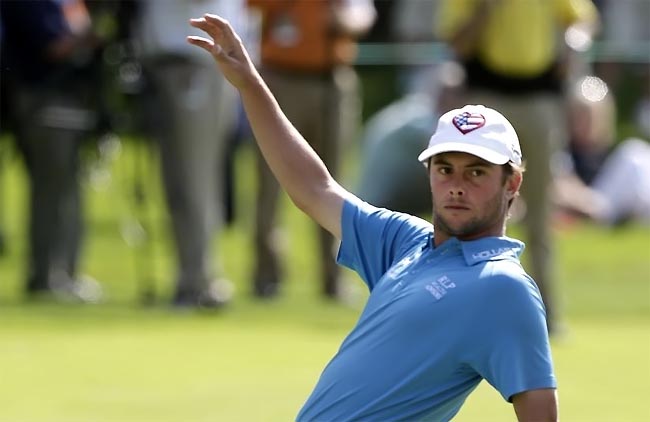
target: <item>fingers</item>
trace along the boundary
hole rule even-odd
[[[190,19],[190,25],[203,31],[213,39],[211,40],[203,37],[195,36],[188,36],[187,41],[191,44],[199,47],[212,54],[216,58],[220,56],[223,50],[221,45],[224,41],[224,36],[223,38],[224,31],[220,29],[217,25],[203,17],[204,18]],[[218,24],[219,26],[223,21],[227,26],[227,22],[220,18],[219,17]]]
[[[196,36],[188,36],[187,41],[191,44],[199,47],[203,49],[212,54],[218,55],[221,51],[221,47],[217,44],[212,41],[202,37]]]
[[[211,14],[205,14],[204,17],[205,20],[216,28],[223,34],[231,38],[236,38],[235,34],[233,29],[227,20],[217,15]]]
[[[190,25],[203,31],[214,38],[217,36],[216,27],[212,25],[204,18],[197,18],[195,19],[190,19]]]
[[[206,13],[204,16],[205,19],[211,22],[222,29],[230,26],[227,20],[215,14]]]
[[[216,15],[206,14],[201,18],[190,20],[190,25],[202,30],[208,34],[214,39],[218,41],[220,38],[224,37],[228,39],[235,39],[237,38],[233,30],[228,21]]]
[[[209,14],[205,14],[202,18],[190,19],[190,25],[203,31],[213,39],[211,40],[206,37],[192,36],[187,37],[187,40],[190,44],[195,45],[209,52],[218,60],[228,57],[236,57],[240,60],[246,59],[246,55],[241,40],[230,25],[228,21],[217,15]]]

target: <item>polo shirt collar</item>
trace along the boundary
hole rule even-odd
[[[461,242],[461,245],[465,259],[468,265],[474,265],[481,262],[488,261],[494,261],[507,259],[512,260],[518,260],[525,247],[524,243],[518,240],[503,236],[504,237],[488,237],[470,241]]]
[[[469,266],[486,261],[494,261],[507,259],[512,260],[518,260],[525,247],[524,243],[516,239],[511,238],[504,236],[499,237],[486,237],[475,240],[467,241],[461,241],[454,237],[449,239],[435,249],[442,253],[442,250],[460,249],[466,261]],[[432,234],[429,239],[428,246],[433,249],[433,241],[434,235]]]

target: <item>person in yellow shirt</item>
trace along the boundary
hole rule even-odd
[[[437,26],[440,38],[448,42],[456,57],[465,69],[467,103],[482,104],[499,110],[517,127],[523,152],[527,159],[527,186],[521,191],[526,208],[524,221],[529,252],[529,271],[538,284],[546,306],[549,331],[553,332],[557,327],[557,308],[554,298],[553,280],[554,276],[553,241],[549,222],[551,201],[549,195],[552,180],[551,157],[562,145],[566,137],[563,91],[567,80],[571,47],[582,39],[589,39],[598,26],[598,12],[591,0],[441,0],[437,16]]]

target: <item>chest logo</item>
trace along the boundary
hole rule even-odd
[[[448,292],[450,290],[455,288],[457,285],[446,276],[443,276],[425,285],[425,289],[437,300],[442,299]]]
[[[419,259],[423,252],[422,248],[417,250],[403,258],[389,269],[386,274],[387,278],[396,279],[409,273],[409,269],[414,262]]]

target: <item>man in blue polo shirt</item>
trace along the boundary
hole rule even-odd
[[[433,224],[409,215],[369,206],[341,187],[331,176],[319,158],[283,114],[236,35],[226,21],[212,14],[192,21],[192,25],[205,31],[210,38],[188,37],[189,42],[211,53],[226,78],[239,90],[258,145],[278,180],[298,207],[342,241],[337,261],[357,271],[371,291],[360,319],[323,372],[315,388],[296,418],[301,421],[390,420],[416,420],[449,421],[458,411],[469,393],[485,378],[513,406],[519,421],[557,421],[556,381],[554,376],[543,303],[534,281],[524,272],[518,258],[524,244],[505,236],[505,224],[510,206],[521,186],[523,169],[518,137],[509,122],[497,111],[481,106],[468,106],[447,112],[440,119],[428,147],[418,156],[428,169],[433,206]]]

